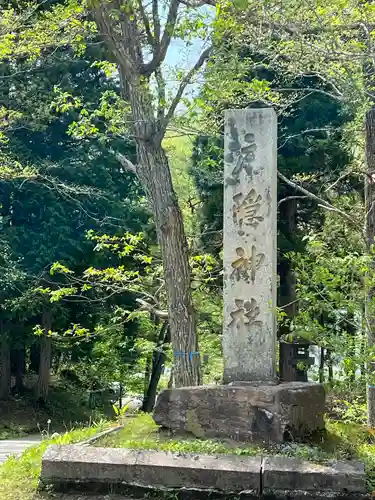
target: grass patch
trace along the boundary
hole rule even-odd
[[[221,454],[229,453],[240,455],[256,455],[262,453],[263,448],[256,445],[245,447],[240,447],[236,442],[210,439],[198,439],[191,435],[177,436],[173,436],[167,431],[161,431],[159,426],[154,422],[151,415],[147,414],[140,414],[133,418],[127,419],[125,426],[122,430],[112,435],[106,437],[95,443],[95,446],[122,448],[157,450],[186,453]]]
[[[270,454],[294,457],[321,463],[334,459],[344,460],[353,459],[360,460],[365,463],[369,491],[375,491],[375,434],[361,425],[327,421],[327,433],[320,443],[310,444],[289,443],[281,445],[269,447],[256,444],[243,444],[229,440],[199,439],[189,435],[177,436],[160,429],[148,414],[140,414],[133,418],[126,419],[126,426],[121,431],[103,438],[94,446],[120,447],[138,449],[154,449],[182,453],[229,454],[249,456]],[[84,440],[104,429],[106,424],[84,429],[79,429],[65,434],[53,440],[46,440],[40,445],[26,451],[20,459],[11,458],[0,467],[0,500],[46,500],[46,496],[38,495],[36,491],[40,471],[42,454],[49,444],[68,444]]]
[[[95,443],[95,446],[114,447],[137,449],[160,450],[179,453],[230,454],[248,456],[264,455],[268,454],[298,458],[318,463],[326,463],[333,460],[359,460],[364,462],[366,470],[368,487],[369,491],[375,491],[375,433],[360,425],[327,420],[326,425],[327,432],[320,442],[307,444],[295,443],[287,443],[278,445],[268,446],[252,443],[244,444],[229,440],[209,439],[196,438],[191,435],[172,435],[155,424],[150,414],[140,414],[133,419],[129,419],[124,429]]]
[[[90,428],[74,430],[55,439],[43,441],[40,445],[26,450],[19,459],[13,458],[9,458],[4,464],[0,466],[0,496],[1,500],[39,500],[36,492],[40,473],[42,456],[46,448],[51,444],[69,444],[87,439],[99,431],[104,430],[105,424],[101,424]]]

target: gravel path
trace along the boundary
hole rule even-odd
[[[41,435],[35,435],[33,436],[28,436],[24,438],[21,438],[9,440],[0,440],[0,464],[4,462],[9,456],[14,455],[19,456],[24,451],[28,448],[34,446],[40,442],[41,442]]]

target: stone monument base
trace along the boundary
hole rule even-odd
[[[164,390],[158,397],[153,416],[155,423],[171,430],[189,432],[198,437],[215,438],[227,438],[239,441],[260,441],[268,443],[280,443],[285,441],[305,439],[324,429],[325,391],[321,384],[292,382],[275,385],[261,385],[253,386],[239,382],[231,385],[186,387]]]

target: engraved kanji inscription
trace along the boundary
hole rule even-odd
[[[229,121],[230,133],[230,140],[228,146],[228,152],[225,157],[225,160],[229,163],[234,163],[234,167],[229,177],[227,177],[226,182],[229,185],[235,185],[239,183],[239,175],[242,169],[244,169],[248,176],[252,178],[252,163],[255,159],[255,152],[257,148],[255,141],[254,134],[250,133],[246,133],[243,140],[243,145],[240,141],[238,131],[232,119]]]
[[[262,326],[262,322],[256,319],[260,313],[260,309],[255,299],[251,298],[250,300],[246,301],[239,299],[235,299],[235,304],[237,309],[230,313],[231,319],[230,324],[229,322],[228,327],[239,329],[253,325]]]
[[[255,189],[251,189],[248,194],[244,196],[242,193],[236,194],[233,198],[234,203],[233,208],[233,217],[234,223],[238,224],[239,228],[239,234],[242,235],[243,233],[243,226],[250,226],[256,228],[264,219],[264,217],[258,214],[261,207],[262,200],[262,196],[255,191]]]
[[[233,270],[230,276],[238,281],[244,279],[248,283],[250,280],[254,283],[257,271],[263,263],[265,258],[265,253],[257,253],[255,245],[253,245],[249,256],[245,250],[241,247],[236,248],[236,253],[239,258],[232,262],[232,266]]]

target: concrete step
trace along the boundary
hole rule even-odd
[[[83,491],[87,493],[102,491],[127,494],[135,489],[139,492],[147,489],[177,491],[192,491],[198,497],[200,492],[206,499],[208,492],[219,492],[231,495],[239,495],[244,493],[251,498],[296,499],[314,500],[318,498],[336,498],[342,500],[349,498],[358,500],[366,497],[366,484],[363,464],[355,462],[336,462],[320,464],[284,457],[252,457],[232,455],[215,455],[179,454],[150,450],[136,450],[116,448],[83,447],[75,445],[54,446],[47,448],[42,460],[41,485],[52,486],[58,491]]]

